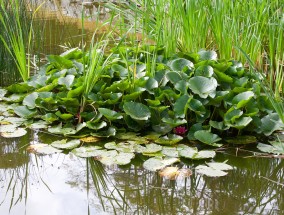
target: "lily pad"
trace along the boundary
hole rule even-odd
[[[72,149],[78,147],[80,145],[80,141],[79,139],[75,139],[70,141],[67,141],[67,139],[62,139],[64,140],[60,140],[52,142],[51,145],[52,146],[56,148],[63,149]]]
[[[29,109],[25,106],[19,106],[14,109],[14,110],[17,115],[24,118],[30,118],[36,115],[37,113],[37,111],[35,110],[31,110]]]
[[[112,110],[105,108],[98,108],[98,111],[103,115],[109,120],[111,121],[119,119],[122,119],[123,117],[123,115],[122,114]]]
[[[260,142],[257,146],[258,149],[263,152],[275,154],[284,154],[284,143],[280,141],[271,141],[270,143],[271,145],[261,143]]]
[[[217,53],[214,51],[210,51],[202,50],[198,52],[201,61],[206,60],[217,60]]]
[[[222,146],[222,144],[217,144],[216,142],[220,141],[221,139],[218,135],[214,134],[209,131],[203,130],[199,130],[201,131],[197,131],[194,133],[194,137],[201,142],[206,144],[218,147]]]
[[[9,124],[5,125],[0,125],[0,130],[1,134],[2,132],[6,132],[11,133],[15,131],[18,126],[14,124]]]
[[[165,168],[165,167],[174,163],[179,162],[179,159],[177,158],[165,158],[165,159],[154,157],[147,160],[143,163],[143,167],[148,170],[151,171],[156,171]]]
[[[25,105],[30,109],[34,109],[36,106],[35,101],[38,97],[38,93],[36,92],[34,92],[30,94],[25,97],[23,101],[23,105]]]
[[[47,121],[40,120],[38,121],[33,123],[26,126],[32,129],[46,129],[47,128],[49,123],[45,122]]]
[[[156,143],[164,145],[173,145],[181,141],[182,139],[183,141],[183,137],[175,134],[168,134],[168,135],[160,137],[159,139],[155,140]]]
[[[176,147],[168,147],[164,146],[162,149],[162,154],[168,157],[179,157],[179,153]]]
[[[29,151],[31,153],[43,155],[48,155],[56,153],[60,153],[62,150],[57,149],[47,144],[36,144],[32,145],[31,144],[28,148],[27,146],[27,151]]]
[[[145,105],[141,103],[133,102],[125,102],[123,106],[123,108],[126,114],[130,116],[132,118],[138,120],[148,120],[150,118],[151,114],[151,113],[148,107]]]
[[[209,166],[201,165],[200,165],[196,167],[196,172],[210,177],[219,177],[224,176],[228,174],[225,170],[232,170],[233,168],[233,167],[225,163],[217,162],[211,162],[206,164]]]
[[[212,77],[210,78],[208,78],[200,76],[196,76],[191,78],[190,78],[188,82],[189,83],[189,87],[192,91],[193,93],[197,94],[202,98],[206,98],[211,94],[215,92],[217,87],[217,83],[216,79]]]
[[[11,138],[20,137],[26,135],[27,131],[23,128],[17,128],[12,132],[1,132],[0,135],[5,138]]]
[[[71,151],[74,154],[79,157],[85,158],[90,157],[94,157],[102,154],[104,150],[100,150],[103,148],[99,146],[81,146],[83,147],[76,148]]]

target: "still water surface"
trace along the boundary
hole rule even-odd
[[[31,131],[24,137],[12,139],[0,139],[0,215],[25,215],[40,215],[117,214],[229,214],[283,214],[284,208],[284,159],[257,157],[255,153],[236,149],[230,149],[218,153],[214,161],[221,161],[228,160],[228,164],[232,165],[235,169],[226,176],[218,178],[211,178],[194,173],[194,167],[205,161],[195,162],[184,160],[182,167],[193,169],[193,175],[188,178],[179,178],[175,181],[163,178],[157,173],[144,170],[142,166],[143,156],[137,156],[130,166],[105,166],[93,159],[81,159],[68,152],[64,154],[56,154],[48,156],[39,156],[27,153],[26,146],[31,143],[49,143],[57,139],[57,136],[35,131]]]

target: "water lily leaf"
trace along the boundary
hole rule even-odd
[[[276,113],[270,113],[270,114],[262,118],[261,121],[260,131],[266,135],[267,136],[271,135],[273,132],[277,130],[281,130],[283,128],[283,124],[279,117],[280,116]]]
[[[217,87],[217,83],[216,79],[212,77],[210,78],[208,78],[200,76],[197,76],[190,78],[188,82],[189,83],[189,87],[192,91],[193,93],[197,94],[202,98],[207,98],[209,95],[210,94],[215,92]]]
[[[41,117],[41,118],[49,123],[51,123],[59,119],[58,118],[54,113],[48,113],[44,115]]]
[[[36,92],[34,92],[30,94],[25,97],[23,101],[23,105],[25,105],[30,109],[34,109],[36,106],[35,101],[38,97],[38,93]]]
[[[179,159],[177,158],[166,158],[164,159],[156,157],[154,157],[147,160],[143,163],[143,167],[148,170],[151,171],[156,171],[165,168],[165,167],[174,163],[179,162]]]
[[[216,152],[211,150],[202,150],[200,151],[191,158],[191,159],[200,160],[198,159],[203,159],[214,158],[216,156]]]
[[[231,144],[250,144],[255,143],[257,142],[257,138],[255,136],[243,135],[244,136],[239,136],[232,138],[226,138],[225,141]]]
[[[26,83],[15,83],[17,84],[13,84],[7,87],[6,90],[7,90],[11,93],[20,93],[18,94],[26,93],[32,90],[34,88],[30,86]]]
[[[114,72],[119,72],[120,77],[123,78],[127,77],[128,75],[128,70],[124,67],[118,64],[113,64],[111,68]]]
[[[176,117],[184,118],[188,108],[189,104],[189,103],[192,99],[192,96],[190,96],[187,94],[185,94],[178,98],[174,104],[173,108],[175,113]],[[172,126],[174,127],[179,126],[177,125]],[[180,125],[182,124],[178,124]]]
[[[233,81],[233,78],[228,75],[224,74],[226,73],[221,72],[216,69],[214,71],[215,75],[216,73],[217,79],[220,83],[221,82],[229,83],[233,83],[234,79]]]
[[[18,116],[25,118],[31,118],[37,114],[37,111],[35,110],[31,110],[29,109],[25,106],[19,106],[15,108],[14,111]]]
[[[228,173],[221,170],[215,169],[211,167],[203,165],[200,165],[195,168],[195,169],[197,173],[211,177],[219,177],[227,175]]]
[[[202,116],[206,113],[206,109],[205,107],[199,100],[195,99],[191,99],[189,103],[188,108],[197,114]]]
[[[25,95],[23,94],[13,94],[8,97],[3,97],[2,100],[9,102],[21,102],[23,99]]]
[[[31,153],[42,155],[48,155],[56,153],[60,153],[62,150],[57,149],[47,144],[35,144],[33,145],[29,145],[31,146],[27,147],[27,151]]]
[[[88,121],[86,124],[86,125],[89,129],[98,130],[99,130],[107,126],[107,123],[105,121],[97,122]]]
[[[45,121],[41,120],[40,120],[36,122],[28,125],[27,127],[31,128],[32,129],[46,129],[47,128],[49,123]]]
[[[162,118],[162,122],[163,122],[169,125],[173,128],[174,127],[176,127],[180,125],[186,124],[188,122],[184,119],[178,119],[174,118],[176,119],[166,118]]]
[[[144,149],[143,154],[146,153],[146,154],[149,153],[155,153],[161,151],[163,147],[159,145],[154,143],[149,143],[151,144],[146,144],[145,151]]]
[[[208,65],[202,65],[198,67],[195,71],[194,75],[196,76],[211,77],[212,77],[212,76],[214,73],[213,67],[212,67]]]
[[[192,159],[198,152],[198,149],[195,147],[190,147],[186,146],[186,147],[182,149],[183,148],[179,148],[178,152],[179,154],[179,156]]]
[[[225,124],[226,126],[228,122],[230,125],[230,122],[234,123],[236,119],[240,118],[242,115],[243,113],[244,112],[238,109],[236,109],[233,107],[231,108],[226,112],[224,116]]]
[[[6,95],[7,91],[8,90],[4,89],[0,88],[0,102],[5,95]]]
[[[172,145],[177,143],[181,141],[182,139],[183,141],[183,137],[175,134],[168,134],[168,135],[160,137],[160,138],[155,141],[156,143],[166,145]]]
[[[163,147],[162,150],[162,154],[168,157],[179,157],[179,152],[176,147]]]
[[[4,125],[5,123],[6,125],[5,121],[6,122],[9,124],[13,124],[19,126],[23,124],[26,120],[27,119],[16,117],[7,117],[1,122],[0,123],[1,125],[4,121]]]
[[[187,136],[188,139],[191,140],[196,140],[196,137],[195,139],[194,134],[196,131],[203,130],[202,123],[197,123],[193,125],[192,125],[189,130]]]
[[[63,85],[68,89],[72,89],[70,88],[73,83],[73,82],[75,78],[75,76],[73,75],[68,75],[65,77],[61,77],[58,79],[58,83],[59,85]]]
[[[54,114],[57,116],[62,119],[66,121],[72,118],[73,118],[73,114],[67,113],[63,113],[63,114],[59,111],[58,111]]]
[[[218,135],[214,134],[209,131],[203,130],[199,130],[201,131],[197,131],[194,133],[194,137],[201,142],[206,144],[218,147],[222,146],[222,144],[217,144],[215,143],[221,140],[221,139]]]
[[[1,132],[0,135],[5,138],[11,138],[20,137],[26,135],[27,131],[23,128],[17,128],[12,132]]]
[[[214,51],[210,51],[202,50],[198,52],[198,53],[200,57],[200,59],[199,57],[200,61],[209,60],[217,60],[217,53]]]
[[[9,124],[5,125],[0,125],[0,132],[9,132],[10,133],[15,131],[18,126],[15,124]]]
[[[154,125],[153,124],[152,129],[156,132],[160,134],[165,134],[171,131],[173,127],[166,123],[161,123],[163,124]]]
[[[51,143],[51,147],[52,146],[56,148],[63,149],[72,149],[78,147],[80,145],[80,141],[79,139],[75,139],[73,140],[67,141],[67,139],[63,139],[61,140],[55,141]]]
[[[104,152],[102,153],[101,154],[96,156],[97,161],[98,160],[105,165],[109,165],[107,166],[113,165],[115,164],[116,158],[115,158],[118,154],[119,153],[115,150],[110,150],[106,151],[102,151]]]
[[[213,169],[225,171],[226,170],[232,170],[233,168],[232,166],[225,163],[219,162],[209,162],[211,163],[206,163],[209,167],[213,168]]]
[[[132,160],[135,156],[135,154],[133,153],[120,152],[116,157],[115,155],[115,163],[119,165],[126,165],[130,163],[131,162],[131,158]]]
[[[174,84],[174,88],[180,92],[182,94],[187,94],[188,85],[189,85],[187,81],[185,80],[182,80],[178,81],[178,82]]]
[[[141,103],[133,102],[125,102],[123,106],[123,108],[126,114],[131,116],[131,118],[138,120],[148,120],[150,118],[151,114],[151,113],[148,107],[145,105]]]
[[[84,89],[83,86],[80,86],[76,88],[68,91],[67,96],[67,98],[72,98],[77,97],[81,95]]]
[[[180,81],[181,79],[182,81],[182,77],[178,72],[172,71],[173,72],[168,72],[166,75],[166,76],[170,81],[170,82],[174,84]]]
[[[170,63],[170,65],[171,69],[175,71],[183,71],[184,69],[191,70],[194,68],[194,64],[190,61],[184,58],[178,58],[174,60]]]
[[[79,157],[85,158],[90,157],[95,157],[102,154],[105,150],[100,150],[103,148],[99,146],[81,146],[83,147],[76,148],[71,151],[74,154]]]
[[[122,119],[123,118],[122,114],[112,110],[105,108],[98,108],[98,111],[103,115],[109,120],[111,121],[119,119]]]
[[[224,131],[224,130],[228,130],[229,128],[229,126],[225,125],[223,121],[219,122],[210,120],[209,123],[209,125],[216,129]]]
[[[104,145],[104,148],[109,149],[116,149],[117,148],[117,144],[113,141],[111,142],[109,142]]]
[[[275,154],[284,154],[284,143],[280,141],[270,141],[271,145],[261,143],[260,142],[257,146],[258,149],[263,152]]]
[[[109,127],[107,130],[94,133],[91,133],[92,136],[99,137],[106,137],[115,136],[116,134],[116,129],[113,127]]]
[[[180,169],[177,167],[167,167],[165,168],[159,172],[159,174],[160,176],[170,180],[176,180],[178,178],[183,178],[188,177],[192,175],[192,171],[189,169]]]
[[[254,95],[255,94],[251,91],[248,91],[240,93],[233,98],[232,103],[235,105],[237,105],[237,108],[241,108],[245,106]]]
[[[153,78],[149,78],[146,83],[145,87],[150,93],[152,89],[158,88],[158,81],[157,80]]]
[[[244,116],[241,117],[236,119],[234,123],[234,124],[227,123],[227,126],[228,124],[231,128],[232,127],[239,129],[242,129],[246,127],[252,120],[252,118],[250,117],[242,117]]]

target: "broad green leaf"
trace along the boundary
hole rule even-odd
[[[271,145],[261,143],[260,142],[257,146],[258,149],[263,152],[277,154],[284,154],[284,143],[280,141],[276,141],[278,140],[274,141],[270,141]]]
[[[152,153],[160,152],[161,151],[163,147],[154,143],[149,143],[151,144],[146,144],[146,147],[144,151],[143,150],[143,154]]]
[[[54,113],[48,113],[44,115],[41,117],[41,118],[49,123],[51,123],[59,119],[58,118]]]
[[[3,97],[2,100],[9,102],[21,102],[23,99],[25,95],[23,94],[13,94],[8,97]]]
[[[47,121],[40,120],[38,121],[28,125],[27,127],[31,128],[32,129],[46,129],[47,128],[49,123],[45,122]]]
[[[109,120],[111,121],[119,119],[122,119],[123,118],[122,114],[112,110],[105,108],[98,108],[98,111],[103,115]]]
[[[109,127],[107,130],[101,131],[95,133],[91,133],[92,136],[99,137],[106,137],[115,136],[116,134],[116,129],[113,127]]]
[[[102,151],[106,151],[104,150],[100,150],[103,148],[99,146],[81,146],[83,147],[76,148],[71,151],[74,154],[79,157],[87,158],[88,157],[94,157],[102,154]]]
[[[198,53],[200,57],[200,61],[209,60],[217,60],[217,53],[214,51],[210,51],[202,50],[198,52]]]
[[[104,121],[96,122],[88,121],[87,123],[86,121],[86,125],[89,129],[98,130],[99,130],[107,126],[107,123]]]
[[[77,97],[81,95],[84,89],[83,86],[80,86],[76,88],[68,91],[67,96],[67,98],[72,98]]]
[[[187,69],[192,70],[194,68],[194,64],[190,61],[184,58],[178,58],[174,60],[170,63],[170,65],[171,69],[175,71],[183,71],[184,69],[189,70]]]
[[[51,145],[52,146],[56,148],[63,149],[72,149],[78,147],[80,145],[80,141],[79,139],[75,139],[73,140],[67,141],[67,139],[62,139],[64,140],[60,140],[52,142]]]
[[[166,75],[166,76],[170,81],[170,82],[174,84],[180,81],[181,79],[182,81],[182,77],[178,72],[172,71],[174,72],[168,72]]]
[[[31,118],[37,114],[37,111],[35,110],[31,110],[29,109],[25,106],[19,106],[15,108],[14,111],[18,116],[25,118]]]
[[[72,85],[75,78],[75,76],[73,75],[68,75],[65,77],[61,77],[58,79],[58,83],[59,85],[63,85],[68,89],[70,89],[71,85]]]
[[[249,125],[249,124],[252,120],[252,118],[250,117],[242,117],[244,116],[241,117],[236,119],[234,123],[233,124],[227,123],[227,126],[228,124],[231,128],[232,127],[239,129],[242,129]]]
[[[221,140],[221,139],[218,135],[214,134],[209,131],[203,130],[199,130],[201,131],[197,131],[194,133],[194,137],[201,142],[206,144],[218,147],[222,146],[222,144],[217,144],[215,143]]]
[[[240,118],[242,115],[243,113],[244,112],[238,109],[236,109],[232,107],[233,108],[231,108],[226,112],[224,116],[225,123],[226,125],[226,121],[229,122],[234,123],[236,119]]]
[[[162,122],[163,122],[169,125],[173,128],[178,126],[181,125],[185,124],[188,122],[184,119],[178,119],[174,118],[176,119],[168,118],[162,118]]]
[[[208,65],[201,65],[203,66],[199,66],[195,71],[194,75],[196,76],[211,77],[212,77],[212,76],[214,73],[213,67],[212,67]]]
[[[271,135],[274,131],[283,129],[283,124],[280,119],[278,114],[276,113],[272,113],[266,116],[261,119],[260,131],[266,135],[267,136]]]
[[[241,108],[245,106],[254,95],[255,94],[251,91],[245,91],[247,92],[243,92],[237,95],[233,98],[232,103],[235,105],[237,105],[237,108]]]
[[[193,93],[197,94],[202,98],[207,98],[209,95],[210,94],[215,92],[217,87],[217,83],[216,79],[212,77],[210,78],[208,78],[200,76],[197,76],[190,78],[188,82],[189,83],[189,87],[193,92]]]
[[[225,171],[226,170],[233,170],[233,167],[225,163],[219,162],[209,162],[211,163],[206,163],[209,167],[213,168],[213,169]]]
[[[26,93],[32,90],[34,88],[30,86],[26,83],[15,83],[17,84],[13,84],[7,87],[6,90],[8,90],[8,92],[12,93],[23,94],[21,93]]]
[[[186,147],[183,149],[178,150],[179,156],[192,159],[198,152],[198,149],[195,147]]]
[[[11,138],[20,137],[26,135],[27,131],[23,128],[17,128],[12,132],[4,132],[0,131],[0,135],[5,138]]]
[[[35,101],[38,97],[38,93],[36,92],[34,92],[25,97],[23,101],[23,105],[25,105],[30,109],[34,109],[36,106]]]
[[[221,170],[215,169],[211,167],[203,165],[200,165],[195,168],[195,169],[197,173],[211,177],[219,177],[227,175],[228,173]]]
[[[180,136],[175,134],[168,134],[168,135],[160,137],[159,139],[155,140],[156,143],[164,145],[173,145],[181,141],[182,139],[183,141],[183,137]]]
[[[162,154],[168,157],[179,157],[179,152],[176,147],[168,147],[164,146],[162,149]]]
[[[126,165],[130,163],[131,163],[131,158],[132,160],[135,156],[135,154],[133,153],[120,152],[116,157],[115,155],[115,163],[119,165]]]
[[[176,118],[177,117],[184,118],[187,111],[188,106],[190,101],[191,101],[192,97],[187,94],[185,94],[178,98],[174,104],[173,109],[175,113]],[[177,126],[176,124],[174,127]]]
[[[145,105],[141,103],[133,102],[125,102],[123,106],[123,108],[126,114],[130,116],[131,116],[131,118],[138,120],[148,120],[150,118],[151,114],[151,113],[148,107]]]
[[[70,119],[73,118],[73,114],[67,113],[63,113],[63,114],[59,111],[58,110],[55,114],[55,115],[64,120],[65,120],[65,121]]]
[[[178,90],[181,94],[187,94],[188,84],[189,83],[185,80],[182,80],[178,81],[178,82],[174,84],[174,88]]]
[[[229,83],[233,83],[233,78],[227,75],[226,74],[215,69],[214,72],[216,74],[217,78],[218,81],[221,82]]]
[[[192,159],[196,160],[203,159],[214,158],[216,155],[215,151],[209,150],[202,150],[200,151],[191,158]]]
[[[179,162],[179,159],[175,158],[165,158],[165,159],[154,157],[147,160],[143,163],[143,167],[148,170],[151,171],[156,171],[165,168],[165,167],[174,163]]]
[[[9,124],[5,125],[0,125],[0,132],[7,132],[11,133],[15,131],[18,126],[15,124]]]
[[[223,121],[219,122],[210,120],[209,123],[209,125],[216,129],[221,130],[222,131],[230,129],[229,128],[229,126],[226,126]]]
[[[57,149],[47,144],[33,144],[35,145],[30,145],[27,149],[28,152],[37,154],[42,155],[50,155],[56,153],[60,153],[62,150]]]
[[[206,113],[206,109],[205,107],[199,100],[195,99],[191,99],[188,105],[188,108],[197,114],[201,116],[202,116]]]

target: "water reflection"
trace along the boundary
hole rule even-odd
[[[280,214],[284,209],[284,179],[283,160],[252,157],[241,157],[248,154],[235,155],[236,150],[229,150],[224,153],[218,153],[216,160],[228,160],[229,164],[235,167],[226,177],[214,178],[203,177],[194,173],[190,178],[185,179],[179,178],[176,182],[161,178],[158,174],[144,170],[141,165],[144,158],[138,155],[131,165],[123,167],[112,166],[107,168],[94,159],[80,159],[71,154],[57,154],[50,156],[38,156],[26,153],[22,146],[32,141],[49,143],[59,137],[42,133],[32,132],[24,137],[12,140],[1,139],[0,200],[0,214],[12,214],[19,215],[23,214],[34,215],[40,214],[45,215],[74,214]],[[15,153],[21,162],[10,165],[2,162],[8,153]],[[187,167],[192,168],[197,163],[190,163]],[[20,159],[22,155],[25,159]]]

